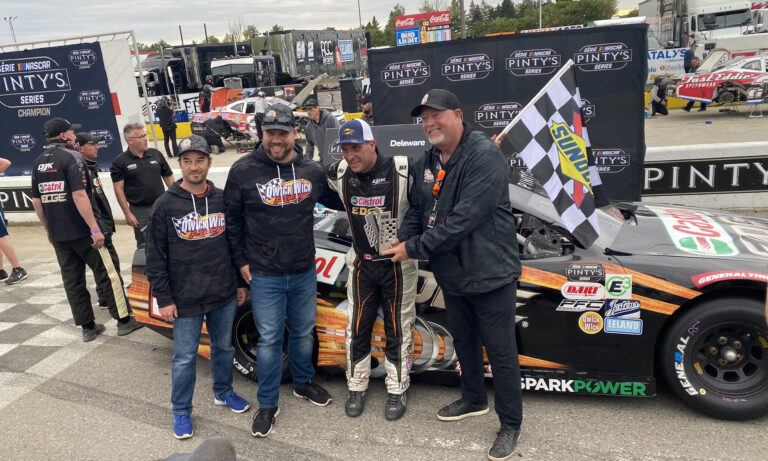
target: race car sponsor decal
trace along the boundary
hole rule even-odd
[[[676,248],[689,253],[708,256],[734,256],[739,254],[739,250],[734,243],[732,238],[717,221],[695,211],[676,208],[671,208],[648,206],[650,210],[659,216],[671,239]]]
[[[603,266],[599,264],[570,264],[566,269],[566,276],[569,281],[594,282],[599,283],[603,281],[605,274]]]
[[[210,214],[203,216],[194,211],[181,218],[171,218],[177,234],[181,239],[188,240],[198,240],[216,237],[224,233],[226,225],[225,213],[220,212]]]
[[[604,330],[606,333],[636,335],[641,335],[643,328],[643,321],[640,319],[636,319],[618,318],[609,317],[605,318]]]
[[[691,337],[688,336],[680,338],[676,347],[677,351],[674,354],[674,365],[677,378],[680,384],[689,395],[694,396],[701,394],[702,395],[706,395],[706,390],[702,388],[698,391],[694,389],[687,377],[683,361],[684,361],[685,351],[687,344]]]
[[[434,175],[430,169],[429,168],[425,168],[424,175],[424,182],[427,183],[433,183],[435,179]]]
[[[604,301],[584,300],[577,300],[563,299],[555,311],[568,312],[574,312],[597,311],[602,310]]]
[[[612,395],[635,396],[646,396],[647,387],[645,383],[635,382],[621,382],[606,380],[591,380],[569,379],[547,378],[521,377],[521,386],[522,390],[531,390],[553,392],[561,392],[583,394],[595,394]]]
[[[727,280],[736,280],[740,279],[753,280],[761,282],[768,282],[768,273],[745,271],[740,272],[736,271],[718,271],[699,274],[691,277],[691,278],[697,288],[701,288],[710,284]]]
[[[351,203],[353,206],[372,207],[379,207],[384,206],[385,202],[385,196],[364,197],[354,196],[351,199]]]
[[[296,204],[301,202],[311,195],[312,186],[311,182],[305,179],[299,179],[288,181],[279,178],[275,178],[264,184],[257,184],[257,188],[263,203],[270,206],[282,206]]]
[[[632,299],[632,275],[622,274],[606,274],[605,279],[605,284],[606,298],[613,299]]]
[[[605,294],[605,290],[603,286],[599,284],[590,282],[566,282],[561,288],[562,296],[567,299],[572,299],[599,300],[604,298]]]
[[[636,300],[627,300],[620,299],[616,300],[605,300],[605,309],[604,313],[605,317],[611,317],[632,318],[636,319],[640,318],[640,301]]]
[[[316,248],[315,259],[317,278],[317,282],[333,285],[343,269],[345,265],[345,254],[343,253],[335,252],[320,248]]]
[[[588,334],[597,334],[602,330],[603,326],[603,319],[598,313],[592,312],[584,312],[579,319],[579,326],[582,331]]]
[[[51,182],[38,183],[38,189],[40,194],[47,194],[52,193],[63,192],[65,188],[64,187],[64,181],[55,181]]]

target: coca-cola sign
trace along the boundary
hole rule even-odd
[[[395,19],[395,23],[396,29],[402,29],[407,28],[420,27],[424,22],[428,22],[427,26],[450,25],[450,11],[442,11],[410,15],[398,16]]]

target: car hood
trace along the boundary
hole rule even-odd
[[[763,261],[768,260],[768,219],[742,215],[716,210],[675,205],[644,203],[631,204],[618,204],[619,208],[631,211],[634,217],[623,224],[617,236],[609,246],[612,251],[636,255],[661,255],[693,257],[747,259]]]

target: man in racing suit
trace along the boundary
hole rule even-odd
[[[415,260],[394,263],[378,254],[389,247],[408,208],[407,194],[409,181],[409,166],[407,157],[384,157],[379,155],[369,124],[357,119],[346,122],[339,130],[339,142],[345,159],[328,167],[328,179],[331,189],[337,191],[347,211],[354,246],[347,254],[346,261],[349,272],[347,288],[348,292],[349,312],[346,335],[348,398],[344,407],[348,416],[355,417],[362,413],[371,370],[371,334],[380,306],[382,307],[386,342],[385,364],[388,398],[385,408],[385,419],[396,420],[406,412],[406,392],[410,382],[409,377],[412,348],[412,330],[415,319],[415,302],[418,266]]]

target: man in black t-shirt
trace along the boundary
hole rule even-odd
[[[110,172],[116,197],[129,225],[134,228],[134,233],[138,248],[144,244],[143,230],[147,225],[152,205],[165,191],[164,184],[169,187],[174,183],[173,173],[163,155],[156,149],[148,148],[148,141],[144,125],[137,123],[132,123],[124,126],[123,133],[129,147],[112,161]]]
[[[61,272],[65,290],[76,325],[83,327],[83,341],[90,342],[105,330],[104,324],[96,324],[88,290],[86,286],[85,269],[86,264],[92,269],[97,285],[97,291],[105,296],[110,313],[118,322],[118,335],[125,335],[141,327],[131,315],[118,273],[108,252],[104,247],[105,237],[94,213],[90,177],[82,155],[74,149],[75,139],[74,129],[79,127],[62,118],[55,118],[46,122],[44,129],[46,138],[50,143],[35,161],[32,172],[32,193],[35,212],[47,231],[49,240],[54,247]]]

